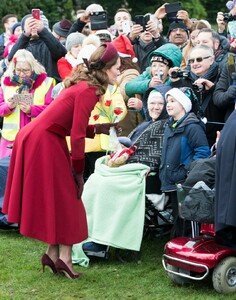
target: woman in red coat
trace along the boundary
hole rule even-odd
[[[85,138],[90,114],[102,94],[104,94],[108,84],[115,84],[119,73],[120,61],[116,48],[110,43],[104,43],[93,53],[87,65],[87,69],[83,69],[64,82],[66,87],[47,109],[32,122],[21,129],[15,140],[9,168],[3,207],[3,212],[8,214],[8,222],[20,223],[20,233],[31,238],[37,239],[47,243],[48,248],[42,259],[43,270],[46,265],[55,273],[63,273],[70,278],[77,278],[81,274],[74,271],[71,258],[72,245],[87,239],[87,224],[85,211],[81,198],[83,187],[84,155]],[[70,134],[71,138],[71,156],[68,149],[65,137]],[[59,245],[61,245],[61,250],[59,253]]]

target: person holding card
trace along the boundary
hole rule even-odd
[[[14,142],[16,135],[20,129],[30,122],[36,117],[51,103],[52,99],[51,95],[53,87],[55,86],[55,80],[52,78],[47,76],[45,69],[34,57],[31,52],[24,49],[21,49],[16,52],[7,70],[2,77],[0,92],[0,114],[3,118],[2,136],[0,142],[0,159],[11,154],[11,149],[9,148]]]

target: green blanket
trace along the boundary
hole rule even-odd
[[[89,240],[99,243],[115,247],[139,251],[141,244],[143,232],[145,212],[145,183],[146,185],[145,174],[149,171],[149,167],[143,164],[135,163],[113,168],[108,167],[105,163],[106,156],[97,159],[95,167],[95,171],[88,179],[85,184],[82,199],[85,206],[87,216],[89,235]],[[74,250],[78,247],[75,245]],[[76,256],[75,252],[72,256]]]

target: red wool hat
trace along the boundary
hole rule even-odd
[[[120,57],[131,57],[133,62],[137,62],[137,57],[136,59],[135,54],[133,48],[133,47],[129,39],[124,35],[120,35],[112,41],[112,43],[116,48],[118,52]]]

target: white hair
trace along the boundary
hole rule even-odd
[[[37,74],[46,73],[44,66],[39,63],[35,58],[32,53],[25,49],[21,49],[17,51],[13,57],[4,75],[4,76],[8,76],[11,78],[13,77],[15,73],[16,63],[19,62],[25,62],[29,64],[31,68],[31,70]]]

